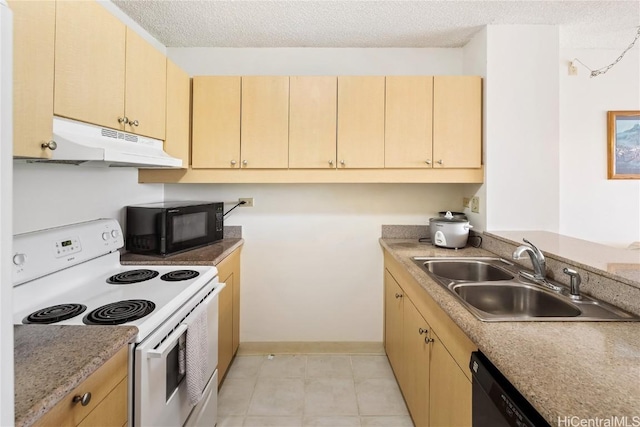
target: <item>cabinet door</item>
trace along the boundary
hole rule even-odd
[[[199,76],[193,78],[192,148],[192,168],[238,168],[240,161],[240,148],[241,78],[237,76]]]
[[[55,79],[54,94],[54,114],[111,128],[124,129],[118,119],[124,116],[125,54],[125,25],[96,1],[56,1]]]
[[[384,142],[385,76],[338,76],[338,108],[337,141],[338,168],[384,168]]]
[[[288,125],[289,103],[289,76],[251,76],[242,78],[241,147],[242,168],[288,168]]]
[[[112,390],[110,394],[101,401],[91,413],[78,424],[79,427],[92,427],[96,426],[105,427],[119,427],[126,423],[128,414],[127,410],[128,406],[127,391],[127,377]]]
[[[233,273],[226,277],[221,276],[221,281],[226,283],[226,287],[220,292],[219,297],[218,352],[218,367],[219,373],[218,380],[218,384],[221,384],[233,357],[233,277]]]
[[[164,149],[171,156],[182,159],[182,168],[185,169],[189,167],[189,155],[190,141],[189,137],[190,119],[191,84],[189,75],[171,61],[167,59],[167,81],[166,124]]]
[[[465,375],[436,334],[431,333],[433,338],[431,358],[430,393],[430,423],[431,427],[449,426],[462,427],[471,426],[472,421],[471,414],[472,383]]]
[[[384,167],[389,168],[432,168],[432,126],[433,76],[386,76],[385,128],[385,154]]]
[[[337,100],[337,77],[309,76],[292,76],[290,80],[289,152],[289,168],[335,168],[336,158],[336,122]]]
[[[403,348],[403,358],[406,374],[403,378],[404,382],[401,386],[414,423],[416,427],[427,427],[429,423],[429,377],[430,361],[429,326],[409,299],[405,299],[404,303]]]
[[[126,61],[125,114],[128,119],[128,124],[124,127],[127,131],[159,139],[165,140],[166,112],[166,57],[128,27],[126,33]]]
[[[435,76],[433,94],[434,99],[433,110],[433,148],[434,168],[481,168],[482,112],[482,99],[481,78],[476,76]]]
[[[42,144],[52,139],[53,108],[55,12],[55,3],[47,1],[8,1],[13,14],[14,36],[13,79],[13,155],[17,157],[48,158],[51,154],[50,150],[42,148]]]
[[[404,293],[392,275],[385,269],[385,320],[384,343],[386,352],[397,379],[401,383],[404,373],[404,364],[402,358],[403,336],[403,307]]]

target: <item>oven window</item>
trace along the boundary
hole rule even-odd
[[[199,212],[197,213],[177,215],[173,217],[173,238],[172,243],[177,243],[207,236],[207,230],[208,212]]]
[[[183,334],[174,347],[167,356],[166,361],[166,401],[169,401],[170,398],[177,389],[182,380],[184,379],[186,370],[186,356],[185,352],[186,348],[186,334]]]

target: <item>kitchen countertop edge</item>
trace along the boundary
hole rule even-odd
[[[193,249],[164,257],[130,253],[125,253],[121,255],[121,264],[126,265],[209,265],[215,266],[234,251],[244,244],[244,238],[226,238],[203,247]]]
[[[640,358],[633,355],[635,351],[640,351],[640,324],[629,322],[483,322],[476,318],[451,294],[427,275],[410,258],[414,256],[458,256],[462,257],[483,256],[498,256],[484,249],[468,248],[454,251],[429,245],[419,244],[416,240],[379,238],[379,242],[384,249],[407,270],[416,281],[453,321],[512,383],[551,425],[556,425],[562,417],[572,416],[609,418],[620,414],[610,411],[623,410],[635,411],[631,415],[640,417],[640,385],[631,382],[634,376],[640,377]],[[584,335],[592,335],[605,341],[594,350],[596,356],[617,376],[609,378],[602,373],[594,372],[593,367],[599,360],[590,360],[590,348],[596,346]],[[589,387],[589,393],[583,393],[579,396],[568,389],[584,389],[584,383],[591,377],[599,383]],[[600,350],[604,346],[612,347],[612,342],[616,347],[619,358],[615,360],[616,352],[608,348]],[[539,351],[535,358],[531,356],[532,351]],[[629,357],[619,348],[631,352]],[[619,384],[626,384],[629,389],[621,388]]]
[[[134,326],[90,326],[95,333],[90,334],[85,326],[34,325],[14,325],[15,391],[15,427],[27,427],[32,425],[53,408],[67,395],[111,358],[124,346],[134,341],[139,329]],[[93,349],[88,355],[79,357],[72,354],[67,346],[70,340],[84,345],[80,347]],[[57,360],[68,363],[53,363]],[[40,357],[46,352],[46,357]]]

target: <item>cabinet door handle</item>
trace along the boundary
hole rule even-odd
[[[243,166],[247,167],[246,166],[248,165],[248,161],[247,160],[243,160],[242,162]]]
[[[41,146],[43,149],[47,149],[47,148],[53,151],[57,149],[57,143],[53,140],[52,140],[45,143],[42,143]]]
[[[429,159],[424,162],[428,165],[432,164],[431,163],[431,159],[430,161]]]
[[[234,166],[238,163],[234,160],[231,160],[230,162],[231,166]]]
[[[398,293],[396,293],[395,296],[396,299],[404,297],[403,296],[403,295]]]
[[[443,160],[441,159],[436,162],[440,165],[443,165]]]
[[[129,123],[129,119],[125,116],[121,117],[118,117],[118,122],[121,124],[127,124]]]
[[[139,122],[138,120],[134,120],[132,121],[131,121],[128,123],[132,126],[137,126],[135,127],[139,126]]]
[[[346,165],[345,160],[341,160],[340,163],[343,167]]]
[[[419,327],[418,331],[420,335],[428,333],[428,330],[425,328],[426,329],[420,328]]]
[[[328,162],[330,166],[333,166],[334,162],[333,160],[329,160]]]
[[[425,336],[425,343],[428,344],[434,342],[434,339],[432,338],[427,337],[429,336]]]
[[[82,406],[86,406],[90,403],[91,399],[91,392],[87,392],[82,395],[83,396],[78,395],[74,396],[72,401],[74,402],[72,403],[76,403],[80,402]]]

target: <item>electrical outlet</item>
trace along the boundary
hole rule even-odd
[[[242,205],[239,206],[241,207],[254,207],[254,199],[252,198],[239,198],[239,202],[245,201],[246,203]]]
[[[463,207],[465,208],[469,208],[470,206],[470,198],[466,197],[463,197]]]
[[[479,204],[480,204],[478,195],[471,198],[471,208],[472,212],[477,213],[481,212],[480,211],[480,209]]]
[[[573,76],[579,75],[578,74],[578,70],[576,65],[574,61],[570,62],[568,69],[568,75]]]

